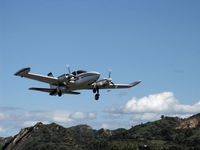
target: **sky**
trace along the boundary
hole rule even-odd
[[[95,129],[104,128],[110,129],[123,128],[129,128],[134,125],[159,119],[161,115],[187,117],[200,112],[200,72],[199,68],[200,60],[200,2],[197,0],[171,0],[165,1],[159,0],[145,1],[137,0],[84,0],[86,1],[78,0],[36,0],[32,1],[28,0],[0,0],[0,137],[12,136],[18,133],[22,128],[31,126],[38,122],[42,122],[46,124],[54,122],[67,127],[80,124],[87,124]],[[101,72],[101,78],[108,77],[108,70],[112,70],[111,76],[114,83],[130,83],[140,79],[142,83],[130,89],[112,90],[108,93],[105,89],[100,91],[101,96],[99,101],[94,101],[94,94],[90,91],[83,90],[80,95],[63,95],[62,97],[50,96],[46,93],[27,90],[31,87],[42,87],[49,88],[47,84],[15,76],[14,73],[25,67],[31,67],[31,72],[45,75],[52,71],[55,77],[67,72],[66,65],[70,65],[70,70],[75,70],[79,69],[84,70]]]

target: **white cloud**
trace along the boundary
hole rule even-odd
[[[106,123],[102,123],[101,128],[107,129],[110,128],[110,125]]]
[[[32,126],[36,124],[37,122],[41,122],[45,124],[51,123],[53,122],[64,125],[65,126],[76,124],[77,124],[83,121],[89,121],[95,118],[96,117],[95,113],[91,112],[75,112],[66,110],[62,110],[42,111],[31,111],[19,110],[19,109],[14,112],[12,111],[14,110],[8,109],[10,110],[2,111],[2,113],[0,109],[0,125],[5,126],[6,126],[9,132],[9,133],[6,134],[5,129],[0,126],[0,133],[2,133],[4,132],[4,135],[9,136],[10,136],[10,133],[15,130],[16,131],[20,130],[22,128]],[[3,134],[1,134],[2,137]]]
[[[62,123],[68,123],[73,121],[73,118],[70,117],[71,113],[72,112],[66,111],[50,111],[49,114],[50,115],[49,118],[50,121]]]
[[[131,128],[131,127],[133,124],[133,122],[129,120],[125,119],[126,120],[110,120],[112,119],[108,120],[107,119],[105,120],[96,120],[86,124],[90,125],[93,129],[94,129],[98,130],[102,128],[107,129],[113,130],[121,128],[127,128],[125,129]]]
[[[165,112],[170,111],[173,106],[173,105],[177,103],[177,101],[174,96],[173,93],[169,92],[163,92],[163,93],[151,95],[138,99],[134,97],[129,101],[127,103],[124,107],[123,110],[125,113],[131,113],[135,112],[139,113],[146,112]]]
[[[9,116],[3,113],[0,113],[0,120],[4,119],[8,117]]]
[[[118,118],[122,117],[122,114],[118,113],[112,113],[110,116],[114,119],[118,119]]]
[[[191,105],[180,105],[180,104],[175,106],[175,111],[174,109],[175,112],[190,113],[200,113],[200,101],[195,104]]]
[[[76,112],[71,114],[71,118],[78,120],[89,119],[94,119],[96,117],[95,113],[89,112],[90,113]]]
[[[155,120],[160,119],[161,115],[162,114],[152,113],[143,113],[141,114],[136,114],[131,118],[134,120],[148,121],[152,121]]]
[[[106,111],[113,113],[119,113],[123,114],[130,113],[128,114],[135,113],[179,113],[177,114],[185,113],[189,114],[194,113],[199,113],[200,111],[200,102],[197,103],[192,105],[184,105],[179,103],[172,92],[162,92],[164,93],[154,94],[140,98],[139,99],[134,97],[125,104],[124,106],[120,107],[113,107]]]
[[[56,111],[37,111],[27,112],[23,115],[20,117],[23,118],[26,120],[33,121],[39,121],[37,120],[41,121],[53,122],[64,123],[70,123],[70,122],[82,120],[87,119],[93,119],[95,118],[95,114],[91,112],[87,113],[81,112],[73,112],[65,110],[60,110]]]
[[[127,128],[128,127],[129,128],[130,127],[130,123],[128,122],[124,122],[118,121],[114,122],[116,121],[111,121],[109,122],[104,122],[100,124],[99,128],[109,129],[114,130],[120,128]]]
[[[80,120],[84,119],[86,117],[84,113],[80,112],[74,112],[76,113],[72,113],[71,118],[75,119]]]
[[[89,112],[87,115],[89,119],[95,119],[96,117],[95,113]]]
[[[0,133],[4,133],[6,130],[2,127],[0,125]]]

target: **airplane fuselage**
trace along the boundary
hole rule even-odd
[[[96,72],[85,72],[87,73],[82,73],[77,75],[75,79],[71,82],[70,82],[66,85],[66,89],[68,90],[83,89],[86,87],[88,87],[88,85],[90,85],[98,80],[100,76],[100,73]]]

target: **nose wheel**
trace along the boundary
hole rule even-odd
[[[95,100],[98,100],[100,96],[99,91],[99,89],[97,88],[95,89],[93,89],[93,93],[97,93],[95,95]]]
[[[98,92],[97,91],[94,87],[93,92],[94,93]]]

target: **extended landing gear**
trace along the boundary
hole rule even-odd
[[[100,95],[101,94],[95,94],[95,100],[98,100]]]
[[[57,96],[61,97],[63,93],[62,94],[62,90],[58,87],[57,88],[50,92],[49,95],[54,96],[59,95]]]
[[[97,90],[95,89],[93,89],[93,93],[96,93]]]
[[[62,91],[60,89],[58,92],[58,96],[61,97],[62,95]]]
[[[95,95],[95,100],[98,100],[100,96],[99,91],[99,89],[97,88],[95,89],[93,89],[93,93],[97,93]]]

